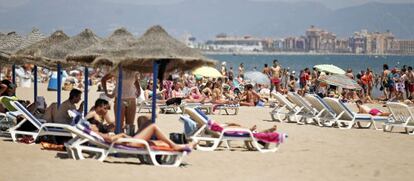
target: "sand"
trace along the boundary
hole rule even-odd
[[[66,152],[46,151],[41,149],[40,145],[29,145],[13,143],[9,138],[0,138],[0,180],[4,181],[15,180],[150,180],[227,180],[319,180],[404,180],[414,176],[413,170],[414,166],[414,137],[402,134],[402,130],[397,130],[392,133],[387,133],[370,129],[362,129],[340,130],[336,128],[322,128],[311,125],[299,125],[292,123],[284,123],[272,122],[269,113],[271,108],[250,108],[242,107],[237,116],[213,115],[214,119],[220,122],[235,122],[249,127],[256,124],[260,128],[267,128],[277,124],[279,131],[289,133],[289,139],[281,146],[279,152],[263,154],[258,152],[245,151],[241,148],[211,152],[194,151],[185,158],[183,167],[176,168],[164,168],[147,165],[140,165],[137,160],[132,158],[124,159],[111,157],[102,163],[94,160],[75,161],[67,158]],[[182,132],[183,126],[178,120],[179,115],[160,115],[157,123],[166,133],[173,132]],[[41,84],[39,91],[41,96],[45,96],[49,103],[56,100],[56,93],[46,91],[45,85]],[[22,98],[33,100],[32,89],[19,88],[17,95]],[[98,96],[95,86],[90,92],[89,100],[95,100]],[[68,92],[63,92],[63,101],[68,97]]]

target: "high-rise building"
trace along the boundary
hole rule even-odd
[[[391,43],[391,47],[388,51],[388,53],[401,54],[414,54],[414,40],[395,40]]]
[[[384,54],[388,52],[391,48],[392,43],[394,39],[394,35],[389,31],[383,33],[377,32],[369,32],[366,30],[362,30],[359,32],[355,32],[353,36],[349,38],[349,45],[353,53],[360,54],[358,53],[373,54]]]
[[[306,41],[305,48],[306,46],[306,51],[315,52],[333,52],[335,49],[335,45],[336,35],[332,33],[322,29],[316,28],[316,27],[312,25],[306,32]]]

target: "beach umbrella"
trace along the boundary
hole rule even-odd
[[[66,59],[68,62],[72,62],[81,65],[92,66],[92,64],[97,58],[110,57],[114,57],[121,58],[126,56],[126,51],[131,48],[136,41],[135,37],[128,31],[124,28],[119,28],[112,33],[109,37],[85,49],[74,52],[67,55]]]
[[[270,85],[270,80],[267,75],[264,74],[260,72],[256,71],[248,71],[250,72],[246,72],[244,75],[245,80],[250,82],[251,83],[255,84]]]
[[[79,35],[74,36],[60,44],[52,47],[47,51],[43,55],[43,59],[48,62],[53,62],[64,61],[67,55],[78,51],[83,50],[97,44],[103,40],[96,35],[93,31],[89,29],[85,29],[85,30],[78,34]],[[89,70],[86,66],[84,69],[84,81],[85,79],[84,86],[84,115],[86,115],[88,111],[88,97],[89,75]],[[73,65],[65,61],[67,66]]]
[[[57,68],[58,73],[57,80],[57,104],[59,108],[61,101],[61,71],[62,65],[67,65],[65,61],[63,60],[48,59],[48,58],[44,56],[46,52],[50,50],[53,46],[57,46],[68,40],[69,38],[63,31],[59,30],[53,33],[52,35],[26,47],[20,49],[10,56],[10,60],[17,62],[29,63],[36,65],[34,68],[35,76],[34,90],[35,94],[34,98],[36,102],[37,94],[37,66],[46,67],[46,68],[53,69]]]
[[[153,26],[144,33],[138,40],[134,40],[134,38],[128,37],[123,41],[119,42],[115,47],[110,45],[99,44],[99,46],[89,48],[84,51],[67,57],[67,61],[83,63],[92,62],[93,66],[106,65],[112,66],[117,68],[119,73],[118,80],[118,97],[121,97],[122,89],[122,71],[123,69],[135,71],[139,71],[143,73],[153,73],[153,79],[156,83],[158,77],[163,78],[163,74],[166,72],[171,72],[175,70],[190,70],[205,65],[214,65],[216,62],[205,57],[197,50],[189,48],[183,43],[173,38],[160,26]],[[153,96],[153,106],[152,117],[154,123],[155,121],[155,116],[156,96]],[[157,84],[153,84],[153,94],[156,94]],[[117,126],[119,122],[120,114],[117,114]],[[121,102],[117,101],[117,106],[120,106]]]
[[[198,68],[193,71],[192,73],[197,76],[209,77],[214,78],[222,77],[222,74],[216,69],[212,67],[207,66],[203,66],[203,67]]]
[[[348,89],[352,89],[359,90],[363,88],[354,80],[344,75],[341,75],[335,74],[333,75],[329,75],[319,79],[319,81],[327,83],[327,84],[343,88]]]
[[[342,69],[334,65],[328,64],[321,64],[319,65],[315,65],[314,68],[315,68],[319,71],[324,72],[335,74],[339,74],[344,75],[346,72]]]
[[[70,38],[62,30],[56,31],[50,36],[26,47],[20,49],[14,53],[12,55],[10,59],[15,62],[28,63],[48,68],[52,69],[56,69],[56,65],[59,64],[66,66],[66,62],[61,59],[60,60],[56,59],[51,59],[46,56],[46,52],[48,52],[52,47],[57,46],[68,40]]]

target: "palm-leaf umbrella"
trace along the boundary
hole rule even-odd
[[[121,93],[122,83],[122,69],[145,72],[153,72],[153,76],[154,82],[157,82],[158,71],[159,71],[161,79],[164,72],[170,72],[176,69],[183,70],[190,70],[206,64],[213,65],[215,62],[203,56],[199,51],[189,48],[184,44],[173,38],[160,26],[154,26],[148,30],[136,41],[132,38],[127,38],[131,41],[122,41],[114,47],[114,46],[99,44],[99,46],[89,48],[84,51],[76,53],[67,57],[68,62],[69,61],[84,63],[89,63],[93,61],[93,66],[104,65],[110,65],[119,68],[118,84],[120,84],[117,91],[118,97],[122,97]],[[155,121],[155,100],[156,96],[153,96],[153,106],[152,117],[154,123]],[[117,124],[120,125],[120,114],[117,113]],[[121,103],[119,98],[116,106],[120,108]],[[156,84],[154,84],[153,90],[156,95]],[[117,129],[119,132],[120,128],[117,125]],[[158,64],[160,68],[158,70]]]
[[[44,39],[26,47],[18,50],[18,51],[11,56],[11,60],[14,61],[18,62],[29,63],[44,67],[51,68],[51,69],[55,68],[57,63],[62,63],[63,65],[67,65],[61,60],[48,59],[45,55],[45,53],[51,49],[51,47],[57,46],[68,40],[70,38],[63,31],[59,30],[57,31],[56,31],[50,36]]]
[[[346,72],[342,69],[334,65],[330,64],[321,64],[319,65],[315,65],[314,68],[316,68],[318,70],[322,72],[328,72],[328,73],[344,75]]]
[[[270,85],[270,80],[267,75],[264,74],[260,72],[256,71],[248,71],[250,72],[246,72],[244,76],[245,76],[245,80],[250,82],[251,83],[255,84]]]
[[[319,80],[328,84],[347,89],[355,90],[359,90],[362,89],[360,85],[354,80],[344,75],[335,74],[333,75],[329,75],[324,77],[320,79]]]
[[[48,59],[45,55],[48,50],[53,46],[57,46],[68,40],[70,38],[62,30],[55,31],[51,36],[44,39],[19,50],[10,57],[10,60],[17,62],[29,63],[36,65],[35,68],[34,75],[35,79],[34,84],[34,90],[35,94],[34,98],[36,102],[37,94],[37,66],[45,67],[48,68],[53,69],[57,67],[58,73],[57,82],[58,86],[57,93],[57,104],[59,108],[61,100],[61,91],[60,87],[61,83],[61,75],[60,73],[61,65],[67,66],[66,62],[63,60]]]
[[[55,60],[59,60],[61,61],[65,60],[66,56],[71,53],[86,49],[87,48],[97,44],[102,41],[102,39],[96,35],[93,31],[89,29],[86,29],[80,33],[79,34],[56,46],[54,46],[43,54],[43,59],[48,62],[58,62]],[[84,68],[84,81],[85,79],[84,88],[84,113],[86,116],[88,109],[88,93],[89,75],[88,68]],[[67,67],[73,64],[67,63]]]
[[[122,57],[126,55],[122,54],[129,48],[132,47],[136,40],[133,35],[124,28],[119,28],[112,33],[109,37],[85,49],[73,52],[67,55],[66,60],[69,62],[77,63],[78,64],[90,66],[98,57],[103,57],[107,56],[112,57]]]
[[[4,34],[0,36],[0,63],[3,64],[13,64],[11,60],[10,62],[10,57],[12,53],[16,51],[20,46],[24,40],[24,38],[16,33],[17,32],[9,32],[11,33]]]

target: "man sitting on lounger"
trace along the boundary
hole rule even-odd
[[[67,124],[71,124],[72,122],[72,118],[68,115],[68,110],[77,110],[78,112],[82,112],[83,108],[83,101],[80,105],[79,108],[76,108],[76,104],[80,102],[81,100],[81,96],[82,92],[80,90],[76,89],[72,89],[70,92],[69,99],[63,102],[62,103],[58,109],[56,103],[51,104],[46,110],[45,114],[43,117],[47,122],[58,123]]]

